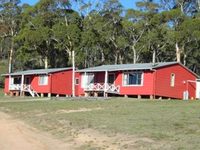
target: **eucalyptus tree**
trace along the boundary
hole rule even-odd
[[[136,44],[140,46],[139,49],[142,49],[142,52],[141,59],[145,62],[151,62],[155,63],[157,58],[157,61],[159,61],[158,57],[162,52],[166,45],[165,38],[166,31],[166,27],[164,24],[162,15],[160,15],[160,7],[159,3],[155,2],[152,0],[146,0],[144,1],[140,1],[136,3],[137,8],[138,9],[134,11],[135,16],[137,16],[137,18],[133,18],[135,22],[135,23],[139,28],[138,32],[134,35],[136,36],[135,41],[133,44]],[[150,54],[153,57],[149,57]],[[138,50],[139,53],[140,52],[141,50]]]
[[[126,53],[123,51],[127,48],[127,43],[122,24],[123,17],[121,15],[122,11],[122,7],[121,3],[117,0],[110,0],[106,1],[96,1],[95,5],[87,4],[82,6],[84,6],[81,13],[83,16],[82,33],[81,44],[78,55],[82,55],[83,57],[82,61],[84,61],[82,66],[87,67],[95,65],[103,64],[116,63],[122,63],[125,61],[124,57]]]
[[[77,51],[80,43],[81,33],[81,26],[82,20],[79,14],[75,11],[69,8],[64,8],[67,6],[63,6],[59,11],[59,18],[57,18],[57,23],[53,26],[52,31],[53,29],[53,40],[56,42],[55,47],[61,50],[65,50],[69,57],[68,65],[71,64],[72,57],[72,53],[73,51]]]
[[[53,1],[49,0],[42,0],[34,6],[30,6],[25,9],[22,15],[23,15],[23,24],[21,25],[21,29],[20,33],[17,38],[18,42],[22,43],[20,50],[26,50],[31,52],[32,53],[36,53],[41,56],[41,60],[43,63],[45,68],[48,68],[48,59],[52,46],[52,42],[51,38],[52,32],[51,28],[55,21],[55,15],[54,10]]]
[[[119,63],[121,64],[125,62],[125,57],[127,53],[126,51],[128,46],[128,42],[124,32],[123,25],[123,17],[121,16],[123,11],[123,8],[121,4],[118,0],[109,0],[104,3],[104,7],[103,8],[100,12],[101,13],[105,23],[106,22],[107,22],[103,27],[100,33],[101,34],[103,39],[108,46],[111,51],[109,52],[113,54],[113,55],[110,55],[112,60],[113,58],[115,64]]]
[[[10,41],[6,44],[9,46],[8,51],[9,57],[8,59],[9,68],[8,70],[10,74],[12,71],[13,55],[15,46],[14,39],[18,33],[19,31],[19,25],[21,20],[20,17],[21,11],[21,7],[19,6],[20,0],[0,0],[0,33],[1,41],[8,40]]]
[[[125,18],[124,18],[123,22],[123,26],[125,33],[126,36],[129,43],[129,46],[131,50],[130,55],[127,57],[131,58],[131,59],[134,64],[139,62],[141,59],[142,51],[144,50],[144,46],[142,43],[142,39],[145,34],[145,32],[147,29],[143,20],[142,21],[142,16],[140,11],[139,10],[129,9],[126,12]]]
[[[102,38],[99,32],[102,30],[102,26],[106,23],[102,21],[104,20],[103,19],[102,17],[98,12],[94,11],[90,13],[89,16],[85,16],[82,23],[82,27],[81,40],[80,47],[78,53],[79,60],[81,67],[89,67],[101,64],[102,63],[105,61],[105,50],[102,46],[104,41],[102,41]]]
[[[166,21],[171,29],[170,34],[168,34],[172,37],[168,37],[173,41],[174,41],[174,49],[176,49],[176,60],[179,62],[183,62],[185,65],[186,63],[186,55],[187,51],[185,48],[188,42],[188,37],[185,37],[185,31],[181,27],[184,22],[185,21],[189,19],[191,21],[192,17],[195,17],[199,11],[198,2],[198,0],[161,0],[161,5],[163,9],[163,16],[165,17]]]
[[[21,53],[25,52],[27,57],[29,54],[29,52],[34,53],[40,61],[38,62],[43,62],[39,65],[40,67],[42,63],[45,68],[58,66],[56,64],[57,62],[58,64],[60,60],[63,60],[63,56],[66,56],[64,60],[67,60],[67,54],[64,52],[62,52],[66,50],[62,47],[58,46],[58,42],[62,43],[61,39],[56,39],[56,35],[60,34],[56,32],[58,32],[62,33],[63,28],[59,28],[59,32],[57,27],[59,27],[61,18],[65,18],[63,16],[63,12],[67,10],[62,10],[62,8],[60,8],[66,4],[62,2],[58,0],[54,1],[55,0],[41,0],[34,6],[29,6],[25,8],[22,15],[23,19],[20,33],[17,38],[18,42],[21,43],[21,48],[20,46],[19,51],[21,51]],[[63,63],[67,65],[68,64],[62,61]],[[66,37],[62,37],[62,40],[64,38]],[[66,3],[67,6],[69,4],[67,3]],[[64,42],[67,40],[63,41]]]
[[[78,61],[80,65],[80,67],[88,67],[102,64],[107,63],[108,58],[107,60],[106,56],[108,52],[108,47],[104,39],[103,41],[102,33],[101,35],[103,28],[109,23],[105,21],[101,13],[105,0],[92,0],[86,1],[82,0],[80,1],[79,2],[79,13],[81,14],[82,18],[82,26],[81,41],[79,49],[77,56],[79,57]]]
[[[199,60],[200,54],[199,50],[200,46],[200,22],[199,18],[192,18],[184,21],[180,27],[181,31],[182,31],[182,35],[184,38],[184,54],[183,61],[184,65],[186,65],[195,72],[199,74],[200,73],[200,69]]]

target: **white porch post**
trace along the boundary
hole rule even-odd
[[[107,97],[107,93],[105,92],[107,92],[107,88],[108,76],[108,71],[105,71],[105,75],[104,86],[104,97]]]
[[[22,74],[21,78],[21,82],[20,95],[21,97],[23,95],[23,91],[24,81],[24,75]]]
[[[89,92],[88,94],[85,90],[88,86],[87,84],[86,77],[87,73],[85,71],[84,74],[82,78],[83,81],[81,81],[83,85],[85,97],[88,97],[89,96]]]
[[[11,87],[11,75],[9,75],[9,85],[8,86],[10,87],[8,87],[10,91]]]

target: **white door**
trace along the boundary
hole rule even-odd
[[[81,83],[81,87],[83,88],[87,88],[88,85],[92,83],[94,83],[94,74],[92,73],[88,73],[86,74],[82,74]]]
[[[200,82],[199,78],[196,82],[196,98],[199,99],[200,99]]]

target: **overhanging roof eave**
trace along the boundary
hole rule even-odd
[[[0,76],[10,76],[8,75],[14,76],[27,75],[42,75],[46,74],[46,75],[51,73],[19,73],[13,74],[15,73],[11,74],[13,73],[9,74],[3,74]]]
[[[109,69],[105,70],[107,69],[103,70],[80,70],[75,72],[79,72],[82,73],[87,72],[103,72],[107,71],[111,72],[116,71],[120,71],[133,70],[150,70],[153,68],[126,68],[122,69]]]
[[[76,72],[84,73],[85,72],[104,72],[109,70],[77,70]]]
[[[38,69],[34,70],[30,70],[27,72],[28,71],[23,71],[12,73],[8,74],[10,73],[5,74],[1,74],[1,76],[11,76],[9,75],[14,76],[29,75],[47,75],[53,73],[64,71],[70,70],[73,68],[70,67],[68,68],[58,68],[57,70],[53,70],[49,69],[45,70],[43,68],[42,72],[40,69],[38,72]]]

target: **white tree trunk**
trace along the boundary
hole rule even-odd
[[[48,69],[48,57],[46,55],[44,61],[45,69]]]
[[[137,56],[135,47],[133,46],[132,45],[133,55],[133,63],[136,64],[137,60]]]
[[[101,62],[103,63],[105,60],[105,56],[102,49],[101,52]]]
[[[119,54],[119,63],[122,64],[123,64],[123,58],[121,54]]]
[[[176,46],[176,58],[177,62],[181,62],[181,51],[177,42],[175,46]]]
[[[9,58],[9,73],[13,72],[12,71],[12,66],[13,54],[14,42],[12,38],[11,40],[11,44]]]
[[[153,50],[152,63],[155,64],[156,62],[156,52],[157,51]]]
[[[184,56],[183,64],[186,66],[187,62],[186,60],[187,56],[185,53]]]
[[[115,57],[115,62],[113,63],[117,64],[118,62],[118,53],[116,53],[114,57]]]

